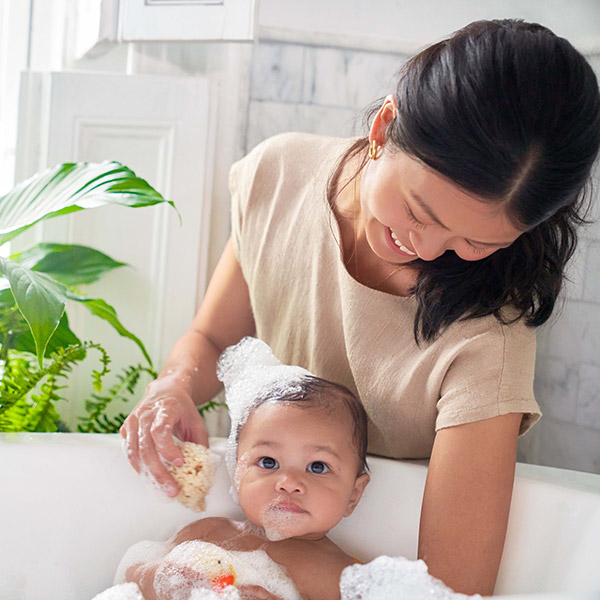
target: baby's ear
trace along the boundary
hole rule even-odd
[[[351,515],[359,501],[366,487],[370,480],[370,476],[366,473],[364,473],[356,478],[353,490],[349,501],[348,506],[344,515],[346,517]]]

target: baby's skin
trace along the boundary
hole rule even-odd
[[[263,531],[248,521],[242,522],[217,517],[201,519],[183,528],[171,541],[170,550],[186,542],[200,540],[214,544],[228,551],[239,551],[248,552],[262,550],[275,562],[287,571],[303,600],[340,600],[339,583],[342,569],[356,562],[326,537],[316,540],[292,538],[272,542],[266,538]],[[138,583],[146,600],[168,600],[161,592],[162,587],[169,589],[174,574],[179,581],[177,598],[189,596],[193,588],[206,586],[195,570],[170,562],[169,555],[158,561],[134,565],[127,569],[126,580]],[[252,599],[279,600],[280,597],[256,586],[239,586],[241,598]],[[168,599],[174,598],[171,592]],[[185,586],[180,585],[185,579]]]

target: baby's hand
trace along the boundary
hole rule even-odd
[[[210,587],[205,577],[197,570],[182,564],[163,560],[156,570],[154,581],[154,590],[156,600],[188,600],[194,589]]]
[[[280,596],[275,595],[266,590],[262,587],[254,585],[247,585],[245,586],[241,586],[238,588],[240,595],[241,600],[282,600]]]

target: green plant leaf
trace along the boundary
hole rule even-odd
[[[68,323],[67,313],[64,312],[58,326],[49,340],[43,357],[47,358],[59,349],[73,345],[81,345],[81,341],[71,330]],[[12,349],[23,352],[36,353],[35,342],[29,328],[15,336],[12,342]]]
[[[1,277],[0,282],[0,308],[3,308],[13,306],[15,303],[14,297],[10,289],[10,285],[7,279]],[[3,282],[6,282],[6,287],[2,286]]]
[[[11,260],[31,269],[49,274],[57,280],[69,286],[75,286],[89,284],[95,282],[112,269],[128,265],[125,263],[116,261],[105,254],[88,246],[51,243],[40,243],[25,251],[11,256]]]
[[[19,309],[29,325],[35,342],[36,354],[41,368],[48,341],[58,326],[65,309],[67,296],[67,288],[44,273],[38,273],[8,259],[0,257],[0,273],[9,281],[12,293]]]
[[[166,203],[174,207],[173,202],[166,200],[144,180],[136,176],[134,172],[117,162],[105,162],[101,163],[64,163],[44,171],[17,185],[11,192],[0,198],[0,245],[8,241],[40,220],[108,204],[118,204],[131,207],[151,206],[160,203]]]
[[[0,332],[4,331],[6,335],[4,342],[7,346],[3,350],[13,350],[36,355],[35,342],[28,324],[18,309],[10,288],[0,290],[0,311],[13,308],[17,311],[11,314],[8,322],[0,324]],[[81,345],[79,338],[74,334],[70,328],[66,311],[64,312],[58,326],[48,342],[44,356],[46,358],[59,349],[76,344]],[[0,343],[3,343],[1,337]]]
[[[131,332],[124,327],[119,320],[115,309],[105,301],[101,299],[90,299],[71,292],[67,295],[71,300],[75,300],[82,303],[93,314],[105,320],[112,325],[115,330],[122,336],[132,340],[136,343],[142,352],[148,363],[152,368],[152,361],[141,340]]]

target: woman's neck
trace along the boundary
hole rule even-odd
[[[333,211],[340,230],[343,262],[349,274],[360,283],[373,289],[399,296],[409,296],[416,280],[416,270],[407,265],[393,265],[381,259],[373,253],[367,240],[360,198],[360,189],[361,173],[356,174],[362,160],[362,154],[350,158],[343,167],[336,188],[341,191],[336,195]],[[368,168],[368,164],[363,169]]]

